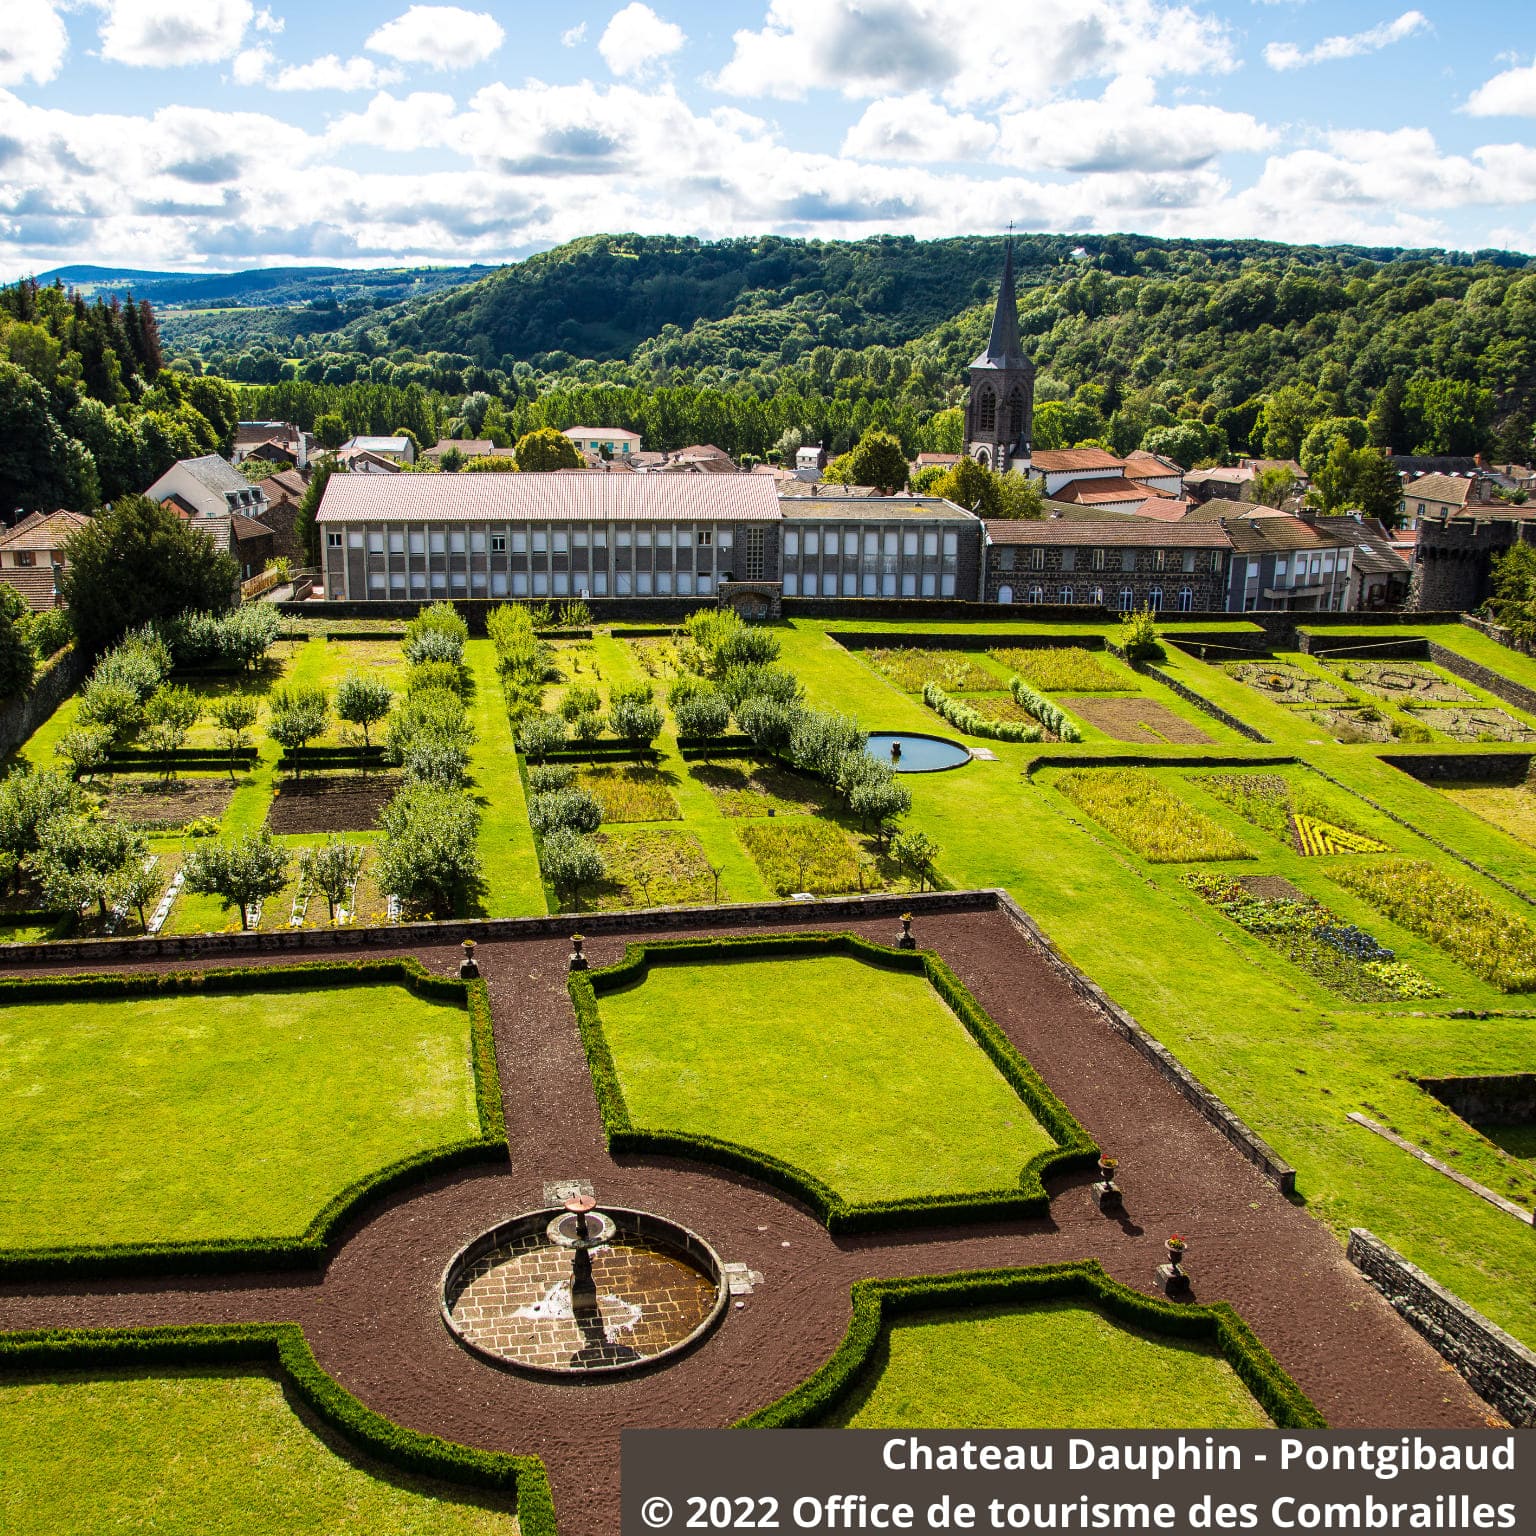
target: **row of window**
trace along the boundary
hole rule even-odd
[[[1033,585],[1024,592],[1023,601],[1030,604],[1042,604],[1048,601],[1061,604],[1074,604],[1080,601],[1102,608],[1105,602],[1105,590],[1101,587],[1085,588],[1080,599],[1074,586],[1061,586],[1055,596],[1048,599],[1046,588],[1041,585]],[[1132,588],[1122,588],[1119,593],[1118,612],[1131,612],[1138,605]],[[1187,612],[1193,610],[1193,589],[1184,586],[1176,594],[1175,600],[1178,611]],[[1146,604],[1156,611],[1164,608],[1164,593],[1162,588],[1153,586],[1147,594]],[[1003,604],[1015,603],[1015,592],[1013,586],[1005,584],[999,588],[996,601]]]
[[[783,577],[783,594],[787,597],[881,596],[886,597],[954,597],[956,592],[956,576],[952,573],[906,573],[899,576],[893,572],[878,574],[872,571],[835,573],[798,573],[786,571]]]
[[[899,553],[907,559],[917,559],[920,549],[924,558],[937,558],[942,550],[944,557],[953,560],[958,554],[958,533],[933,530],[862,530],[846,528],[803,529],[785,529],[783,551],[786,560],[799,558],[802,552],[807,558],[821,556],[836,557],[840,552],[846,558],[858,557],[862,548],[863,557],[869,560],[881,555],[894,558]]]
[[[362,530],[327,530],[327,547],[363,550],[373,554],[392,553],[503,553],[564,554],[576,549],[606,550],[609,540],[607,527],[590,529],[540,528],[495,533],[482,528]],[[615,531],[614,541],[616,548],[732,548],[731,529],[623,527]]]
[[[1068,548],[1061,551],[1061,570],[1090,569],[1094,571],[1135,569],[1136,555],[1134,550],[1095,548],[1085,550]],[[1025,569],[1041,571],[1047,567],[1047,549],[1043,546],[1033,547],[1021,552],[1027,557],[1021,562],[1017,557],[1020,552],[1008,546],[997,549],[997,567],[1004,570]],[[1156,549],[1151,552],[1153,569],[1160,572],[1178,570],[1191,574],[1197,569],[1197,551]],[[1209,557],[1209,570],[1220,572],[1223,552],[1212,550]],[[1086,564],[1079,558],[1086,555]]]
[[[566,572],[422,572],[370,572],[368,578],[368,597],[374,599],[434,596],[521,597],[605,597],[610,595],[610,574],[602,569],[575,577]],[[684,572],[656,572],[616,573],[613,580],[613,596],[709,596],[715,591],[712,577]],[[339,600],[343,595],[343,581],[333,576],[331,597]]]

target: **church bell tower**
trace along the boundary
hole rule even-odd
[[[967,451],[971,458],[998,472],[1025,472],[1030,465],[1034,382],[1034,366],[1021,347],[1015,295],[1012,240],[1007,241],[1004,266],[987,348],[969,367],[970,381],[965,423]]]

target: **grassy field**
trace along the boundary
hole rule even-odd
[[[396,984],[221,996],[215,1001],[193,995],[31,1003],[8,999],[0,1021],[0,1122],[6,1126],[6,1155],[0,1162],[0,1249],[21,1250],[48,1246],[299,1235],[333,1195],[400,1158],[478,1134],[464,1010],[422,1000]]]
[[[923,977],[880,970],[848,956],[654,967],[639,985],[601,998],[602,1020],[633,1122],[642,1128],[683,1130],[731,1141],[785,1160],[825,1181],[850,1202],[1016,1188],[1025,1165],[1053,1142]]]
[[[891,1324],[865,1376],[827,1425],[862,1429],[1242,1429],[1271,1427],[1268,1417],[1228,1363],[1211,1347],[1130,1328],[1082,1305],[1060,1300],[1025,1309],[1000,1307],[932,1313]]]
[[[516,1529],[513,1517],[490,1497],[352,1461],[331,1448],[289,1405],[278,1382],[264,1374],[230,1375],[201,1370],[162,1376],[64,1376],[56,1380],[0,1379],[0,1530],[56,1536],[120,1536],[149,1530],[165,1536],[368,1536],[505,1536]]]

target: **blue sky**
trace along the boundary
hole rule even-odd
[[[508,260],[588,232],[626,230],[720,236],[768,231],[839,238],[896,231],[926,237],[999,230],[1109,231],[1536,250],[1536,18],[1512,0],[1420,0],[1423,9],[1367,0],[994,0],[642,0],[566,5],[257,0],[8,0],[0,51],[0,277],[76,262],[201,271],[289,263],[379,264]]]

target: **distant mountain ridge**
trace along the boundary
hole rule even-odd
[[[87,296],[147,298],[157,306],[204,305],[211,307],[286,306],[334,302],[339,306],[367,297],[375,307],[418,298],[485,277],[496,269],[488,266],[395,268],[301,267],[258,268],[233,272],[185,273],[71,264],[38,274],[35,280],[43,287],[59,282]]]

